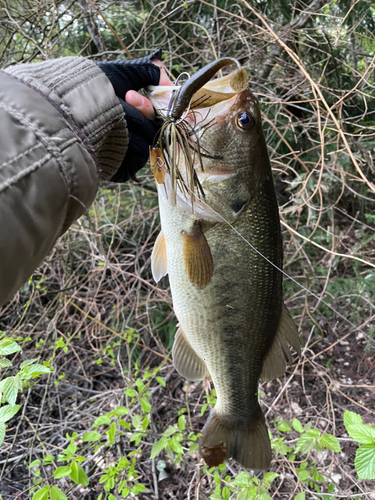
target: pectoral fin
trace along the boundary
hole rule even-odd
[[[273,343],[263,362],[263,366],[261,376],[261,380],[272,380],[280,377],[284,374],[286,367],[286,362],[292,363],[292,357],[289,348],[288,343],[291,344],[300,357],[301,351],[297,328],[286,307],[283,303],[278,328]]]
[[[196,221],[194,224],[193,229],[189,232],[183,231],[183,255],[186,272],[192,285],[199,290],[203,289],[210,282],[213,272],[213,261],[210,248],[208,244],[200,222]]]
[[[199,357],[191,346],[181,327],[177,330],[172,351],[173,363],[176,369],[182,376],[191,381],[198,381],[203,379],[208,371],[203,360]]]
[[[162,230],[158,236],[155,242],[151,256],[151,264],[152,274],[155,282],[159,282],[162,277],[168,273],[166,251],[166,246],[164,236]]]

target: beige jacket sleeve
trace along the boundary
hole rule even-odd
[[[128,141],[127,131],[122,108],[107,77],[91,61],[72,57],[39,63],[14,66],[0,73],[0,306],[7,302],[25,282],[48,253],[58,238],[74,221],[88,210],[96,194],[100,178],[108,179],[117,171],[126,153]]]

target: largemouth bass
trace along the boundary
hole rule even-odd
[[[192,132],[198,139],[201,156],[195,163],[195,171],[204,193],[204,198],[191,188],[179,189],[173,201],[171,195],[171,179],[162,154],[155,151],[153,160],[159,173],[155,172],[158,188],[162,232],[158,236],[152,255],[152,270],[156,282],[168,272],[175,314],[179,322],[172,352],[174,366],[181,375],[192,381],[202,380],[209,372],[216,389],[217,402],[203,429],[200,441],[200,453],[210,467],[216,465],[231,457],[247,468],[261,470],[270,467],[271,449],[265,420],[258,401],[259,380],[270,380],[282,376],[291,357],[288,341],[299,354],[300,346],[296,327],[282,300],[282,275],[270,262],[281,269],[283,256],[279,216],[271,169],[262,128],[260,108],[257,100],[248,88],[238,93],[229,88],[226,98],[186,117]],[[164,107],[171,94],[169,89],[156,90],[151,97],[155,106]],[[207,85],[207,95],[211,91],[221,93],[229,81],[227,77]],[[185,172],[184,155],[177,151],[179,170]],[[245,240],[255,246],[259,253],[255,252]]]

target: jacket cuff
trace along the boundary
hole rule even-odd
[[[99,174],[102,179],[110,179],[118,170],[125,156],[128,145],[128,134],[123,110],[110,82],[103,72],[92,61],[78,57],[66,57],[43,62],[6,67],[6,72],[15,76],[24,81],[43,93],[61,107],[63,111],[69,115],[83,133],[94,150],[99,161]]]

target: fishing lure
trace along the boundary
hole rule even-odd
[[[240,68],[239,62],[233,58],[222,58],[208,64],[190,78],[177,90],[173,90],[166,113],[158,112],[164,121],[155,145],[150,153],[153,173],[157,173],[159,179],[164,178],[161,169],[170,174],[171,186],[170,194],[172,206],[176,204],[177,188],[184,192],[197,192],[200,199],[204,197],[204,193],[194,167],[197,160],[203,172],[202,156],[215,157],[212,153],[201,148],[197,132],[209,127],[214,123],[208,122],[201,128],[197,123],[197,114],[194,110],[228,99],[248,86],[248,76],[246,70]],[[238,70],[228,77],[223,78],[222,86],[229,84],[231,92],[218,92],[211,89],[207,90],[202,89],[221,68],[233,64],[237,65]],[[181,172],[178,167],[180,154],[184,154],[185,172]],[[190,120],[184,119],[191,108]],[[194,95],[198,95],[195,102],[191,102]],[[192,207],[194,204],[194,196],[191,195]]]

